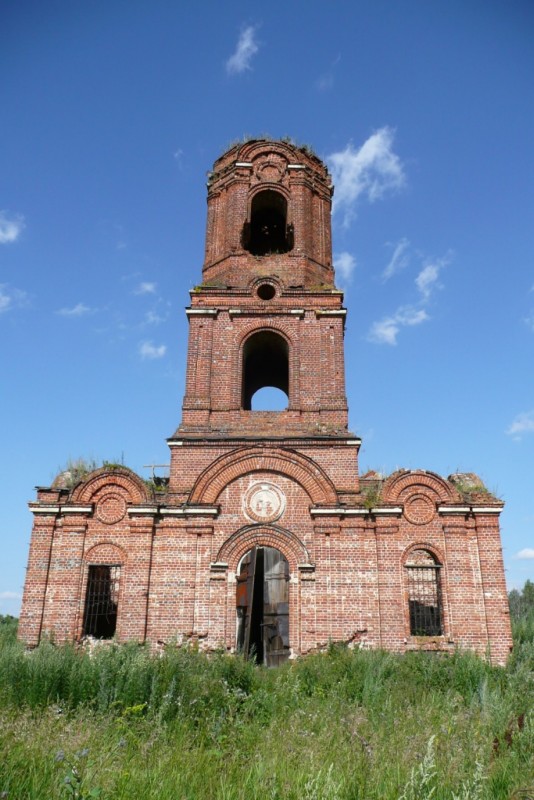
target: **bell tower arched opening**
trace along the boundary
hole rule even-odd
[[[289,348],[286,339],[275,331],[263,330],[255,333],[246,340],[243,350],[242,383],[242,405],[244,410],[252,410],[252,397],[260,390],[269,387],[280,390],[285,394],[289,403]],[[269,410],[256,408],[253,410]]]
[[[250,221],[246,223],[243,233],[244,247],[253,255],[262,256],[277,253],[287,253],[293,248],[293,240],[291,227],[287,222],[287,202],[282,193],[268,189],[257,193],[253,198],[250,213]]]
[[[289,639],[289,563],[280,551],[272,547],[252,547],[240,561],[237,577],[236,600],[237,628],[236,648],[247,657],[255,658],[256,662],[268,666],[276,666],[287,660],[290,654]]]

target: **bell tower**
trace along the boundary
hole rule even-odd
[[[188,315],[190,327],[186,384],[182,422],[173,438],[184,441],[283,440],[294,448],[301,438],[333,442],[348,439],[344,370],[343,334],[346,311],[342,305],[343,295],[334,285],[330,222],[332,187],[330,176],[324,164],[307,150],[279,141],[257,140],[233,147],[216,161],[208,181],[208,214],[202,283],[193,290]],[[254,393],[265,387],[274,387],[287,395],[287,407],[282,411],[254,410]]]

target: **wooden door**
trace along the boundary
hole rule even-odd
[[[289,656],[289,564],[281,552],[274,548],[266,547],[264,551],[263,613],[263,641],[264,663],[268,666],[276,666],[284,662]]]
[[[242,559],[237,579],[236,598],[237,622],[237,649],[250,657],[254,657],[258,663],[274,667],[289,658],[289,564],[281,552],[272,547],[254,547]]]

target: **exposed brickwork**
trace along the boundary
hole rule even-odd
[[[402,652],[417,648],[446,651],[468,647],[502,664],[510,651],[511,639],[498,521],[502,504],[484,490],[471,473],[446,479],[427,471],[399,471],[385,480],[375,472],[358,477],[359,439],[348,432],[344,372],[342,293],[335,289],[332,265],[330,215],[332,189],[328,172],[317,158],[286,143],[257,140],[231,149],[216,162],[209,180],[206,252],[201,285],[191,293],[189,347],[182,421],[169,443],[171,455],[170,483],[165,493],[153,493],[141,479],[125,468],[97,470],[73,488],[42,487],[30,507],[35,515],[19,632],[28,645],[36,645],[44,633],[60,641],[82,638],[89,571],[99,565],[121,567],[115,636],[121,641],[179,642],[198,641],[204,648],[236,648],[236,578],[241,560],[252,547],[276,547],[289,562],[289,642],[293,655],[309,652],[335,641]],[[246,410],[244,380],[248,344],[258,332],[269,332],[287,355],[287,410],[278,412]],[[421,550],[441,590],[440,636],[413,634],[407,567]],[[283,214],[285,251],[254,255],[249,244],[255,210],[274,197]],[[257,488],[274,487],[268,522],[250,506]]]

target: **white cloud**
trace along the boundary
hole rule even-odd
[[[5,591],[1,591],[0,594],[0,600],[19,599],[22,597],[21,593],[7,590]]]
[[[328,72],[316,80],[315,84],[316,88],[320,91],[328,91],[333,87],[334,83],[334,77],[332,72]]]
[[[402,306],[393,315],[376,322],[372,325],[367,337],[369,341],[381,344],[388,344],[393,346],[397,344],[397,336],[402,327],[419,325],[430,318],[424,309],[418,309],[411,306]]]
[[[330,67],[324,74],[319,77],[315,83],[315,86],[318,91],[328,91],[333,87],[334,83],[334,72],[337,65],[341,59],[341,57],[339,54],[332,63]]]
[[[336,272],[342,281],[349,282],[351,281],[353,272],[356,267],[356,259],[348,252],[345,251],[338,254],[334,254],[334,267]]]
[[[12,303],[12,299],[10,295],[5,291],[3,287],[0,287],[0,313],[7,311],[10,307]]]
[[[442,287],[438,282],[439,276],[441,272],[450,262],[452,255],[451,251],[446,255],[439,259],[435,259],[426,262],[423,268],[417,277],[415,282],[424,302],[428,302],[435,289],[441,289]]]
[[[11,287],[7,284],[0,284],[0,314],[9,310],[15,307],[19,307],[25,305],[27,302],[27,295],[24,291]]]
[[[385,282],[387,280],[395,274],[399,272],[409,264],[410,259],[406,251],[410,245],[409,241],[406,237],[402,237],[396,245],[390,245],[395,247],[391,258],[388,264],[382,273],[382,277]]]
[[[515,555],[516,560],[517,559],[534,559],[534,548],[525,548],[521,550]]]
[[[157,284],[153,282],[141,282],[135,290],[134,289],[134,294],[138,295],[149,294],[154,294],[156,291]]]
[[[364,197],[371,203],[382,197],[385,193],[397,190],[405,184],[404,170],[401,160],[393,151],[394,131],[387,127],[383,127],[370,136],[359,149],[355,149],[350,142],[344,150],[330,154],[327,158],[335,186],[335,191],[333,209],[334,213],[343,213],[343,224],[347,227],[355,215],[355,206],[360,198]]]
[[[534,433],[534,410],[518,414],[506,431],[507,434],[510,435],[519,440],[523,434]]]
[[[80,302],[71,308],[63,308],[57,311],[56,313],[63,316],[72,317],[79,317],[92,312],[91,308]]]
[[[529,317],[525,318],[525,322],[528,327],[534,332],[534,312],[532,313],[531,313]]]
[[[148,311],[145,315],[145,322],[148,324],[159,324],[166,321],[167,316],[163,316],[153,311]]]
[[[255,38],[256,30],[256,26],[247,26],[242,31],[240,35],[234,52],[226,63],[226,71],[230,74],[239,74],[247,70],[251,69],[250,63],[254,55],[258,52],[259,46]]]
[[[161,358],[165,355],[166,351],[166,345],[162,345],[156,346],[150,341],[145,341],[140,344],[139,349],[139,353],[142,359],[157,359]]]
[[[419,296],[417,303],[400,307],[392,314],[372,324],[367,337],[368,341],[383,344],[396,345],[399,332],[404,327],[417,325],[431,318],[426,310],[435,289],[442,288],[438,281],[441,270],[449,263],[450,255],[448,253],[445,257],[426,262],[414,280]],[[382,278],[386,280],[405,266],[408,262],[408,257],[406,253],[409,243],[407,239],[403,237],[396,246],[391,260],[382,274]]]
[[[427,264],[418,275],[415,281],[417,287],[425,301],[429,299],[432,292],[436,285],[439,274],[440,267],[436,264]]]
[[[5,211],[0,211],[0,244],[12,243],[17,240],[24,226],[24,221],[23,217],[19,215],[10,218]]]

